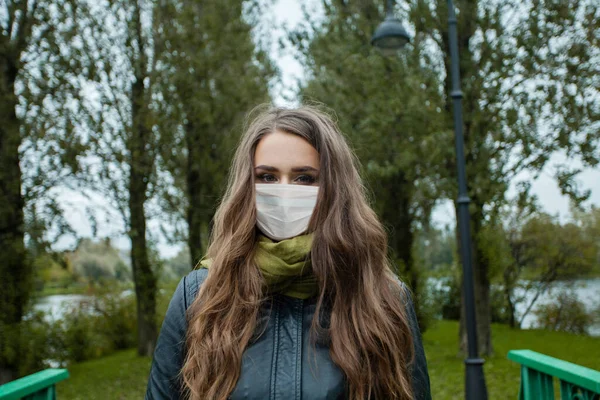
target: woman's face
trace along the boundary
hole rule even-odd
[[[276,131],[264,136],[258,143],[255,151],[254,162],[256,183],[283,184],[292,184],[318,186],[318,180],[320,164],[319,154],[311,144],[300,136],[281,131]]]

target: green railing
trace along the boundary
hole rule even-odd
[[[508,359],[521,364],[521,380],[519,394],[519,400],[554,400],[554,377],[559,380],[561,400],[600,400],[600,372],[575,364],[529,350],[513,350],[508,353]],[[598,349],[598,357],[600,357],[600,349]]]
[[[47,369],[24,377],[0,386],[0,400],[15,400],[19,399],[30,400],[56,400],[56,383],[68,378],[70,373],[65,369]]]

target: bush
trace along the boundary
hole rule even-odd
[[[446,320],[460,320],[460,300],[461,296],[459,279],[455,275],[448,277],[444,277],[437,279],[433,284],[428,285],[429,299],[428,303],[431,309],[431,314],[439,318]]]
[[[64,318],[55,322],[56,336],[53,359],[61,363],[79,362],[91,359],[105,355],[112,351],[111,339],[105,335],[98,328],[100,316],[89,313],[92,308],[91,303],[82,303],[80,307],[71,307],[69,311],[65,314]]]
[[[136,303],[134,293],[113,287],[110,291],[99,292],[95,287],[96,294],[88,300],[69,307],[60,320],[53,320],[51,315],[40,312],[29,312],[24,321],[10,332],[1,329],[4,338],[15,338],[0,342],[0,358],[9,362],[19,361],[19,375],[24,376],[49,367],[66,367],[71,363],[84,361],[105,356],[119,350],[134,347],[137,339],[137,320]],[[157,292],[157,322],[160,327],[177,282],[170,282]]]
[[[555,331],[560,331],[578,334],[587,334],[590,327],[595,323],[597,318],[596,313],[587,311],[584,303],[578,300],[577,297],[573,291],[561,291],[553,302],[539,306],[534,313],[537,318],[537,326],[543,329]]]
[[[428,285],[427,292],[428,290],[427,305],[430,309],[430,313],[439,319],[460,321],[461,293],[462,283],[459,277],[454,275],[437,279]],[[503,292],[501,286],[492,285],[490,289],[490,296],[491,318],[492,323],[509,323],[508,310]]]
[[[55,323],[43,312],[29,312],[19,325],[4,326],[4,329],[0,329],[2,336],[0,353],[2,361],[6,365],[16,366],[18,378],[44,369],[64,365],[59,356],[63,349],[63,345],[57,339],[62,337],[62,332],[59,326]]]
[[[52,327],[44,317],[44,313],[33,313],[21,323],[19,334],[15,338],[13,344],[18,358],[19,372],[19,376],[24,376],[51,366],[49,360],[51,357],[52,349],[49,345],[52,341],[53,334]]]
[[[136,306],[134,296],[107,292],[96,296],[85,302],[69,307],[61,320],[55,320],[41,312],[31,312],[21,326],[20,335],[13,335],[19,338],[18,342],[13,342],[7,354],[20,359],[20,375],[26,375],[50,367],[65,366],[73,362],[79,362],[104,356],[121,349],[129,348],[135,345],[137,328]]]
[[[96,319],[96,328],[99,333],[108,339],[112,349],[119,350],[129,348],[134,346],[136,342],[137,324],[137,319],[135,297],[131,294],[123,294],[107,293],[98,297],[94,302],[94,311],[99,315]]]
[[[503,291],[503,287],[499,285],[492,285],[490,289],[490,294],[491,322],[495,323],[510,324],[510,318],[507,304],[505,295]]]

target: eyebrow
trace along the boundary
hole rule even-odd
[[[304,166],[302,167],[295,167],[290,170],[293,172],[308,172],[312,171],[314,172],[318,172],[318,169],[315,168],[310,166]],[[279,171],[276,167],[264,165],[260,165],[254,168],[256,169],[260,169],[272,172],[277,172]]]

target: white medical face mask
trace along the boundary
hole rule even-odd
[[[309,186],[289,184],[256,184],[256,195],[257,225],[264,235],[274,240],[282,240],[294,237],[299,235],[306,231],[311,217],[317,201],[318,190],[318,186]]]

